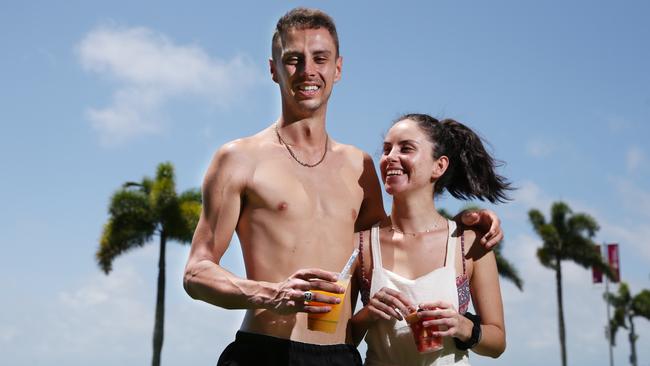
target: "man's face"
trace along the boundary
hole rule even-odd
[[[334,40],[326,29],[301,29],[291,28],[281,37],[278,44],[274,45],[275,60],[270,60],[272,78],[280,86],[284,111],[295,114],[300,117],[308,117],[320,109],[326,107],[334,83],[340,79],[341,74],[342,58],[337,56]]]

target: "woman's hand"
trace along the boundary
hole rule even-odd
[[[471,321],[459,313],[451,304],[440,301],[422,304],[420,306],[421,311],[417,313],[419,318],[423,320],[423,327],[429,327],[438,326],[439,331],[433,332],[433,336],[448,336],[457,338],[462,341],[466,341],[470,339],[473,325]]]
[[[375,321],[380,319],[389,320],[393,318],[401,320],[411,312],[415,311],[416,309],[404,295],[398,291],[384,287],[374,294],[366,307],[370,320]]]

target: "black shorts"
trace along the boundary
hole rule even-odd
[[[264,365],[291,366],[335,366],[362,365],[360,354],[354,346],[346,344],[334,345],[317,345],[304,343],[268,336],[238,331],[234,342],[228,345],[219,358],[217,366],[250,366]]]

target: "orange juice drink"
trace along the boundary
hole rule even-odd
[[[346,291],[342,294],[339,294],[316,290],[312,291],[315,293],[319,293],[339,298],[340,300],[339,304],[329,304],[313,301],[308,304],[311,306],[331,306],[331,310],[326,313],[308,313],[308,330],[319,331],[329,333],[335,333],[338,325],[342,306],[344,302],[347,289],[352,273],[353,266],[359,253],[359,249],[355,249],[345,265],[343,269],[339,274],[337,284],[343,287]]]
[[[339,298],[341,303],[337,304],[329,304],[313,301],[308,304],[311,306],[331,306],[331,311],[324,313],[308,313],[308,330],[319,331],[328,333],[332,333],[336,332],[339,320],[341,310],[347,291],[347,287],[350,279],[346,280],[340,280],[336,283],[346,289],[346,293],[340,294],[316,290],[312,291],[315,293],[319,293]]]

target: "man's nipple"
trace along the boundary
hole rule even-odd
[[[286,202],[282,202],[278,204],[278,210],[281,211],[286,211],[288,207],[288,203]]]

